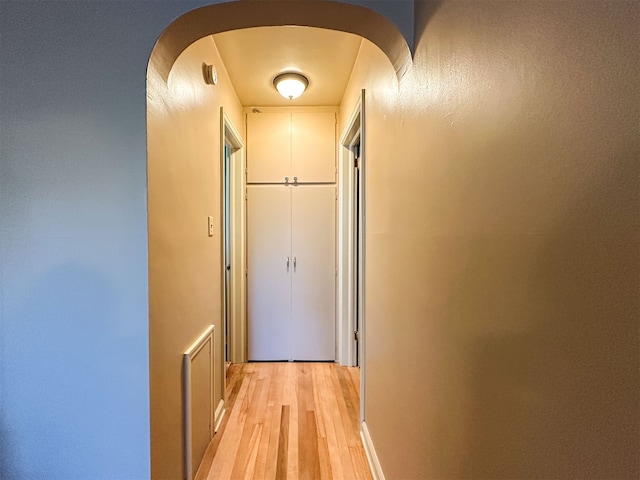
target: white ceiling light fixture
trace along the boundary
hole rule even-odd
[[[309,84],[308,78],[300,74],[292,72],[288,72],[277,75],[272,82],[274,86],[281,95],[285,98],[292,100],[299,97],[305,91]]]

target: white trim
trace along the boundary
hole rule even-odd
[[[360,433],[365,452],[371,471],[374,480],[386,480],[381,466],[365,421],[361,422],[361,429]]]
[[[226,413],[225,404],[225,400],[221,399],[215,411],[215,416],[214,414],[215,422],[214,433],[218,431],[222,422],[223,419]]]
[[[339,316],[338,321],[339,362],[343,365],[353,365],[357,363],[360,367],[360,422],[366,419],[366,315],[365,309],[366,301],[366,174],[366,91],[363,89],[354,109],[345,127],[339,143],[341,149],[339,175],[339,196],[338,291]],[[359,245],[360,256],[359,291],[354,293],[356,268],[359,260],[355,258],[354,237],[354,207],[355,203],[354,174],[351,164],[353,160],[353,147],[359,138],[360,144],[360,187],[361,217]],[[359,298],[359,359],[355,358],[353,335],[355,316],[356,294]]]
[[[213,330],[214,332],[215,326],[211,324],[189,347],[184,354],[188,359],[196,355],[200,349],[204,346],[206,338],[212,335]]]
[[[191,364],[193,360],[204,347],[209,342],[211,347],[210,362],[210,370],[211,374],[210,383],[211,389],[210,434],[210,438],[213,438],[214,430],[215,416],[213,406],[214,398],[214,358],[215,354],[214,341],[214,335],[215,325],[210,325],[189,347],[184,353],[184,381],[183,385],[184,391],[184,396],[185,446],[184,450],[185,456],[185,475],[188,480],[193,479],[193,466],[191,463],[192,452],[191,423],[192,418],[191,405]]]
[[[338,272],[337,299],[338,311],[337,346],[338,360],[341,365],[354,366],[358,363],[355,354],[353,335],[354,328],[355,300],[354,295],[355,255],[353,226],[354,218],[354,207],[355,203],[353,162],[354,160],[353,147],[359,139],[362,145],[363,102],[364,97],[360,96],[349,118],[346,123],[338,144],[340,151],[338,177]]]
[[[356,133],[359,128],[354,125],[361,124],[361,117],[363,101],[363,97],[359,97],[357,101],[355,106],[349,118],[345,124],[345,127],[342,134],[339,142],[341,146],[346,146],[350,144]]]
[[[224,109],[224,107],[221,107],[221,111],[223,127],[228,129],[231,135],[228,136],[229,141],[235,149],[239,149],[244,148],[245,144],[240,133],[237,129]]]
[[[246,342],[246,304],[245,300],[246,280],[244,273],[246,269],[245,248],[246,237],[244,215],[244,176],[245,164],[244,151],[245,143],[240,133],[223,107],[220,107],[220,205],[221,213],[220,218],[222,235],[224,235],[224,185],[225,143],[229,143],[234,149],[232,154],[230,176],[231,190],[230,194],[231,202],[231,255],[232,271],[230,291],[229,334],[229,360],[233,363],[242,363],[247,361]],[[225,267],[222,261],[222,279],[221,300],[222,318],[225,318],[224,306],[225,288]],[[221,242],[221,259],[224,260],[224,237]],[[222,377],[222,390],[226,396],[225,379]],[[222,343],[227,336],[223,326]],[[222,354],[224,359],[224,350]]]
[[[360,152],[361,166],[360,170],[361,190],[361,222],[360,243],[361,269],[359,278],[360,298],[359,333],[360,337],[359,346],[360,384],[360,420],[364,423],[366,416],[366,305],[366,209],[367,205],[366,196],[366,176],[367,166],[366,157],[367,153],[366,142],[367,138],[366,131],[366,91],[362,88],[360,97],[361,107],[361,125]]]

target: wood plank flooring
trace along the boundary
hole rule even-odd
[[[250,363],[231,365],[227,373],[227,412],[221,428],[209,446],[196,476],[196,480],[247,479],[271,480],[372,479],[359,434],[359,369],[344,367],[331,363]]]

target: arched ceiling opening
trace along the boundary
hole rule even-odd
[[[381,15],[364,7],[323,0],[280,0],[266,2],[251,2],[235,1],[202,7],[180,16],[167,28],[159,38],[152,53],[152,57],[160,75],[167,80],[174,62],[185,49],[197,40],[208,35],[255,27],[282,26],[298,26],[315,27],[354,34],[367,39],[379,47],[392,64],[399,79],[403,76],[410,66],[412,61],[409,47],[401,33],[391,22]]]

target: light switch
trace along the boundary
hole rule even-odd
[[[214,229],[213,216],[208,216],[208,234],[211,238],[214,234]]]

